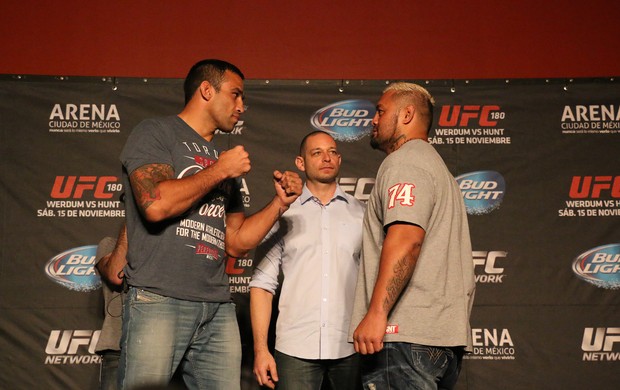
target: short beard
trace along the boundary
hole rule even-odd
[[[380,145],[375,138],[371,137],[370,140],[370,144],[371,148],[376,150],[380,150]]]

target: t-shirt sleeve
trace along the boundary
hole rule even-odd
[[[164,131],[159,122],[148,119],[143,121],[137,126],[134,129],[130,135],[121,153],[120,158],[121,162],[129,174],[137,168],[147,164],[164,164],[173,165],[172,157],[169,142],[169,132]]]
[[[384,219],[383,227],[386,228],[391,224],[399,222],[415,224],[426,230],[430,219],[435,201],[434,196],[434,185],[431,176],[425,171],[421,169],[404,165],[399,166],[393,165],[384,170],[378,179],[379,191],[381,191],[382,204]]]
[[[116,244],[117,239],[110,237],[104,237],[99,243],[97,247],[95,260],[94,264],[96,265],[102,258],[112,252]]]

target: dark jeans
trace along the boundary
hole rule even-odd
[[[348,357],[337,359],[303,359],[294,357],[275,351],[274,358],[275,358],[279,380],[276,388],[279,390],[320,390],[324,379],[328,381],[329,385],[332,390],[357,390],[361,389],[361,384],[359,358],[359,354],[354,354]]]
[[[107,350],[101,353],[100,379],[100,383],[99,390],[117,390],[117,375],[120,357],[120,351]]]
[[[376,354],[363,356],[361,361],[364,389],[373,390],[425,390],[452,389],[456,384],[460,371],[463,353],[461,348],[435,347],[408,343],[386,342],[382,350]]]

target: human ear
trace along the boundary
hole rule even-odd
[[[303,172],[305,172],[305,162],[302,156],[297,156],[295,160],[295,164],[298,169]]]

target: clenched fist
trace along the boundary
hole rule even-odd
[[[223,172],[226,178],[236,178],[246,174],[251,170],[251,165],[249,155],[242,145],[238,145],[231,149],[220,153],[219,159],[216,163],[218,168]]]
[[[297,173],[289,171],[281,172],[277,170],[273,173],[274,184],[277,196],[286,207],[293,203],[302,192],[302,180]]]

